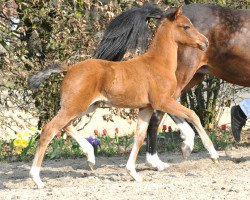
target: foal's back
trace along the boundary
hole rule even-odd
[[[67,68],[67,73],[62,84],[61,94],[62,104],[65,100],[68,101],[78,99],[78,103],[80,104],[84,101],[90,104],[98,100],[106,101],[113,106],[135,108],[146,107],[149,103],[148,95],[149,89],[148,79],[150,74],[141,57],[137,57],[128,61],[118,62],[107,61],[98,59],[89,59]],[[74,91],[71,91],[73,87]]]

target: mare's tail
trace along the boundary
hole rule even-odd
[[[148,29],[147,22],[150,18],[154,18],[161,19],[163,16],[163,11],[156,7],[152,5],[148,4],[144,4],[142,7],[130,9],[123,12],[112,20],[107,27],[103,37],[94,54],[95,58],[103,59],[113,61],[120,61],[123,57],[127,50],[136,50],[136,48],[140,48],[144,51],[148,45],[147,33]]]
[[[45,81],[51,74],[58,73],[65,71],[67,71],[66,68],[65,68],[58,64],[53,64],[49,66],[50,67],[46,69],[41,71],[36,74],[31,76],[30,78],[29,76],[28,82],[29,86],[34,89],[39,87],[41,83]]]

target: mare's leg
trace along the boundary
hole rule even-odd
[[[184,140],[181,146],[182,154],[185,159],[190,156],[191,153],[193,149],[194,145],[194,140],[195,134],[193,130],[187,122],[182,118],[177,117],[172,115],[170,115],[179,128],[181,132],[181,138]]]
[[[66,126],[73,119],[82,112],[80,111],[76,112],[76,110],[65,109],[63,108],[61,109],[60,109],[57,115],[48,123],[44,127],[40,137],[39,142],[33,162],[32,169],[31,167],[30,173],[31,177],[38,187],[39,188],[43,188],[45,184],[41,181],[40,176],[40,170],[44,156],[46,150],[48,145],[58,131]]]
[[[166,101],[164,101],[168,103],[162,105],[158,108],[158,106],[156,109],[160,109],[165,112],[170,113],[179,117],[186,119],[192,123],[196,129],[201,138],[202,142],[204,146],[208,151],[213,161],[217,161],[219,155],[215,149],[211,140],[210,139],[202,126],[199,118],[194,111],[187,108],[178,103],[176,100],[172,99],[166,99]]]
[[[139,150],[143,143],[145,138],[147,129],[148,127],[149,121],[153,112],[153,110],[151,107],[147,107],[147,108],[140,109],[138,116],[138,121],[137,125],[135,138],[133,147],[128,160],[126,167],[128,172],[136,181],[141,182],[142,180],[142,179],[137,173],[135,169],[136,160]]]
[[[164,170],[165,168],[169,167],[169,164],[167,163],[162,162],[159,158],[157,154],[157,135],[158,127],[164,115],[164,113],[159,111],[154,111],[154,112],[150,120],[147,132],[147,146],[146,161],[148,165],[154,168],[156,168],[160,171]]]

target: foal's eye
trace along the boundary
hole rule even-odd
[[[185,25],[182,27],[186,30],[190,28],[190,26],[186,25]]]

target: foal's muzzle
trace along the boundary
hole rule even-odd
[[[199,49],[203,51],[205,51],[209,44],[208,40],[206,39],[204,43],[199,43],[198,46],[199,44]]]

